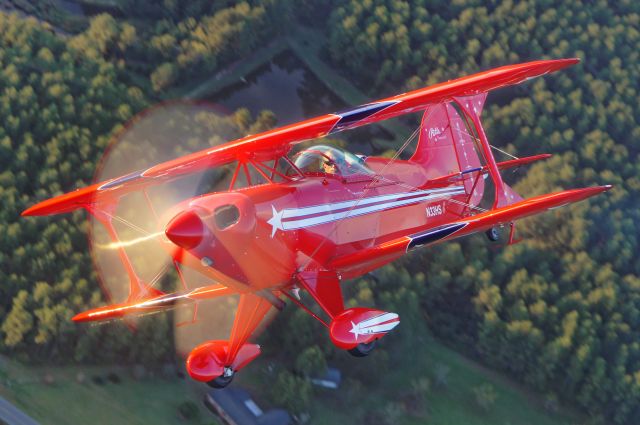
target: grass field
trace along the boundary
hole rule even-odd
[[[543,396],[528,389],[506,376],[490,369],[460,354],[431,337],[428,330],[419,327],[406,331],[412,335],[409,341],[402,341],[397,334],[391,334],[382,341],[381,346],[385,353],[374,352],[370,357],[359,359],[353,358],[344,353],[339,353],[343,378],[343,384],[338,391],[319,389],[314,390],[310,424],[317,425],[344,424],[349,423],[375,425],[390,423],[401,425],[578,425],[589,423],[584,416],[566,406],[559,406],[555,412],[549,412],[545,409]],[[254,365],[238,376],[235,383],[248,388],[256,395],[259,402],[265,404],[264,388],[268,388],[272,382],[265,371],[265,358],[262,365]],[[477,401],[474,389],[489,384],[495,391],[495,402],[486,409],[481,408]],[[411,401],[412,387],[420,379],[430,381],[430,389],[425,392],[423,405],[417,408]],[[353,376],[363,376],[363,371],[374,376],[369,383],[354,384]],[[447,369],[446,385],[438,385],[437,369]],[[389,355],[389,361],[381,367],[381,363],[376,361],[376,355]]]
[[[555,413],[547,413],[543,407],[542,397],[525,389],[511,380],[468,359],[429,337],[426,331],[419,330],[416,334],[420,335],[409,345],[393,339],[392,333],[382,345],[391,358],[385,370],[378,369],[374,356],[385,353],[373,353],[371,357],[363,359],[347,359],[342,371],[344,384],[338,391],[316,390],[310,410],[310,424],[319,425],[350,423],[386,423],[373,421],[371,417],[379,417],[400,425],[428,424],[435,425],[575,425],[587,422],[580,415],[565,408]],[[218,424],[216,418],[202,407],[201,400],[208,387],[186,379],[151,377],[136,380],[131,377],[131,371],[121,368],[87,367],[27,367],[8,359],[3,359],[0,368],[0,395],[8,399],[44,425],[51,424],[161,424]],[[265,370],[269,359],[260,359],[241,373],[233,384],[248,388],[266,411],[270,382]],[[431,383],[422,408],[416,409],[408,405],[412,384],[420,378],[427,378]],[[474,388],[488,382],[495,390],[496,399],[489,409],[482,409],[476,401]],[[188,400],[195,402],[200,408],[199,420],[186,421],[178,416],[178,404]],[[368,384],[355,385],[350,377],[355,375],[350,366],[379,375]],[[113,371],[121,378],[120,384],[107,381],[100,385],[92,381],[95,376],[105,377]],[[438,367],[448,369],[446,386],[436,386],[435,371]],[[43,376],[48,373],[53,377],[53,383],[43,384]],[[79,371],[87,377],[81,384],[76,380]]]
[[[80,424],[104,425],[121,424],[141,425],[150,424],[180,424],[211,425],[219,423],[213,415],[202,406],[201,399],[207,387],[193,383],[188,379],[149,377],[138,380],[132,379],[130,371],[121,368],[89,367],[39,367],[27,368],[14,361],[2,359],[0,395],[11,401],[17,406],[43,425]],[[179,416],[178,407],[183,401],[194,401],[200,409],[198,420],[186,421]],[[110,373],[116,373],[120,379],[120,383],[114,383],[105,378]],[[53,377],[53,383],[43,384],[43,376],[48,373]],[[103,377],[104,384],[96,384],[92,379],[97,376]],[[79,372],[85,375],[85,380],[81,384],[76,380]]]
[[[543,407],[542,397],[529,391],[511,380],[464,357],[429,337],[422,337],[406,349],[416,354],[408,356],[406,350],[403,361],[396,363],[383,373],[384,377],[375,384],[360,388],[346,399],[340,393],[324,392],[318,395],[311,413],[315,425],[342,423],[354,423],[353,417],[363,419],[377,416],[386,419],[387,423],[396,423],[400,425],[416,425],[420,424],[441,425],[569,425],[586,423],[582,417],[566,408],[561,408],[555,413],[547,413]],[[407,404],[412,384],[421,378],[427,378],[431,383],[422,408],[416,409]],[[495,389],[496,399],[489,409],[482,409],[477,403],[474,388],[488,383]],[[437,386],[434,372],[438,366],[449,370],[446,386]],[[401,348],[394,346],[392,351]]]

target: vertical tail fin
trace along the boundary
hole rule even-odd
[[[475,206],[481,201],[484,193],[485,183],[480,173],[474,172],[482,168],[486,162],[482,155],[482,151],[477,145],[478,139],[473,125],[459,107],[453,102],[431,105],[426,109],[422,119],[417,148],[410,160],[423,165],[427,171],[429,178],[435,178],[455,173],[460,173],[465,187],[466,193],[470,196],[469,203]],[[467,102],[479,116],[481,112],[486,98],[486,92],[478,95],[468,97],[460,100]]]

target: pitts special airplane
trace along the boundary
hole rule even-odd
[[[172,308],[179,302],[194,302],[239,293],[239,301],[229,340],[207,341],[193,349],[187,359],[187,371],[195,379],[219,388],[227,386],[235,374],[260,354],[260,346],[247,342],[271,307],[282,308],[286,297],[327,327],[334,345],[359,357],[369,354],[376,341],[399,324],[399,314],[368,308],[345,308],[340,281],[363,275],[390,262],[415,249],[483,231],[490,239],[497,240],[497,227],[509,226],[509,243],[515,243],[515,220],[583,200],[609,189],[609,185],[563,191],[523,200],[501,177],[500,171],[550,157],[546,154],[496,163],[480,119],[487,92],[556,71],[579,62],[575,59],[537,61],[501,67],[257,134],[204,150],[46,200],[22,212],[24,216],[56,214],[84,208],[105,226],[113,242],[119,242],[112,216],[122,196],[213,167],[236,166],[227,191],[203,194],[175,205],[164,215],[169,218],[156,240],[171,256],[180,276],[180,267],[192,268],[215,282],[207,286],[167,294],[140,279],[122,246],[118,253],[129,278],[129,294],[126,302],[85,311],[72,318],[75,322],[100,321]],[[308,148],[289,158],[292,147],[298,143],[417,111],[424,111],[416,150],[409,160],[357,156],[339,149],[321,145]],[[303,288],[325,313],[328,321],[312,311],[298,296]],[[479,206],[486,191],[489,198],[489,210]]]

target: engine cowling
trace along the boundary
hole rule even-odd
[[[347,350],[351,350],[360,344],[367,344],[381,338],[400,323],[398,314],[374,309],[358,307],[345,310],[334,318],[330,326],[330,336],[333,343],[339,348]]]

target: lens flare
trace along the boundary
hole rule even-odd
[[[157,238],[163,235],[165,232],[158,232],[154,233],[141,237],[130,240],[124,241],[113,242],[106,244],[99,243],[95,242],[94,246],[99,249],[115,250],[121,248],[133,246],[137,244]]]

